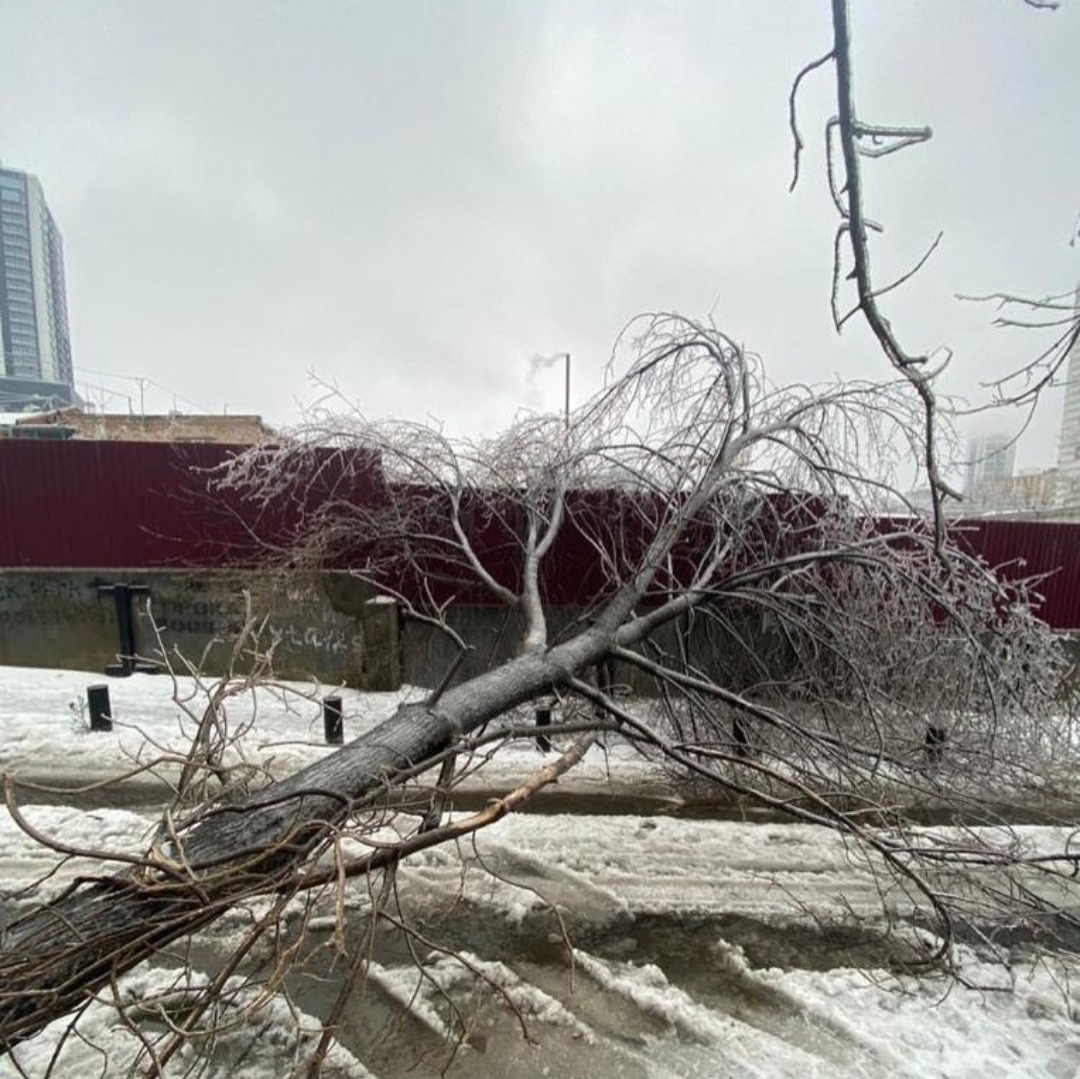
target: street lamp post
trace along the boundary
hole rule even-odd
[[[529,379],[531,380],[539,371],[548,369],[555,365],[560,359],[564,359],[564,426],[569,429],[570,417],[570,391],[571,369],[571,355],[569,351],[563,351],[545,355],[537,354],[532,356],[529,361]]]
[[[571,355],[569,351],[564,353],[565,358],[565,385],[564,414],[565,426],[569,430],[570,422],[570,386],[571,364]]]

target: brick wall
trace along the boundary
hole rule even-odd
[[[204,442],[248,445],[273,437],[274,432],[256,415],[185,415],[179,414],[149,415],[99,414],[85,413],[77,409],[64,409],[51,412],[20,417],[15,424],[16,428],[31,426],[60,426],[73,430],[73,438],[97,440],[170,442]]]

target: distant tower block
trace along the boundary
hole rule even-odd
[[[47,205],[39,180],[27,173],[0,166],[0,410],[19,411],[29,408],[48,408],[79,403],[74,390],[64,271],[63,246],[59,230]]]
[[[968,444],[964,492],[967,497],[977,497],[980,490],[1009,480],[1013,474],[1015,455],[1015,437],[1007,433],[994,433],[970,438]]]

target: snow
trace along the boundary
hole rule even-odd
[[[4,737],[0,750],[0,769],[25,779],[60,776],[66,784],[79,785],[102,781],[160,761],[151,772],[166,781],[177,773],[176,755],[184,752],[206,708],[212,686],[189,678],[172,679],[159,675],[139,674],[108,681],[113,721],[112,732],[90,732],[86,708],[86,688],[106,682],[102,676],[89,673],[28,668],[3,668],[0,680]],[[387,718],[410,692],[374,694],[282,682],[276,686],[227,698],[223,710],[233,732],[244,730],[243,747],[246,762],[279,776],[288,773],[332,751],[322,743],[321,696],[332,691],[342,697],[346,728],[352,738]]]
[[[902,976],[878,969],[812,969],[810,962],[751,963],[725,926],[742,917],[761,927],[833,925],[880,909],[879,885],[862,860],[834,833],[808,825],[686,820],[668,816],[515,815],[504,819],[468,843],[424,851],[399,868],[398,888],[403,910],[430,926],[460,905],[497,934],[524,932],[539,918],[572,911],[578,925],[622,926],[625,955],[598,954],[570,938],[572,967],[510,954],[487,958],[462,947],[425,965],[373,961],[367,977],[394,1009],[411,1014],[433,1046],[451,1039],[446,1002],[484,1019],[486,1052],[477,1038],[460,1046],[449,1075],[571,1075],[835,1077],[1046,1077],[1063,1079],[1080,1074],[1080,981],[1069,956],[1016,957],[1008,970],[961,949],[962,979]],[[205,706],[205,687],[182,680],[177,704],[170,679],[142,674],[109,683],[116,728],[110,733],[90,733],[80,707],[87,686],[104,680],[93,673],[0,667],[0,771],[53,789],[11,788],[27,827],[62,844],[67,853],[47,851],[7,813],[0,814],[0,897],[12,902],[48,898],[78,876],[109,869],[85,852],[104,849],[129,857],[145,851],[185,744]],[[222,1035],[210,1043],[208,1075],[260,1079],[287,1074],[314,1047],[319,1022],[280,992],[232,982]],[[231,760],[280,776],[333,750],[321,745],[321,688],[293,684],[227,701],[228,722],[243,733]],[[55,1076],[122,1076],[142,1049],[106,996],[88,1007],[56,1059]],[[661,772],[616,746],[607,753],[595,752],[561,784],[585,793],[662,784]],[[179,1006],[177,995],[206,976],[150,964],[119,981],[121,997],[144,1002],[143,1014]],[[692,971],[651,955],[641,938],[650,919],[667,919],[676,926],[706,926]],[[347,738],[371,728],[417,691],[373,695],[344,690]],[[530,743],[511,747],[471,784],[504,790],[545,759]],[[76,809],[68,791],[151,765],[124,786],[142,791],[134,802]],[[30,1076],[44,1076],[67,1027],[61,1020],[16,1050],[18,1065]],[[336,1044],[324,1075],[351,1079],[379,1073],[363,1055]],[[203,943],[220,951],[263,908],[256,903],[223,917]],[[1047,850],[1066,833],[1027,827],[1015,832],[1028,850]],[[176,1054],[164,1074],[181,1076],[193,1065],[194,1042]],[[361,883],[343,905],[346,921],[368,901]],[[329,908],[312,932],[333,931],[339,915]],[[0,1079],[20,1074],[10,1058],[0,1059]],[[920,834],[928,841],[960,837],[936,828]],[[523,1040],[518,1019],[523,1018],[539,1049]],[[552,919],[552,950],[562,940]]]
[[[321,1028],[318,1022],[298,1011],[281,996],[264,994],[261,988],[237,978],[226,981],[219,1004],[201,1020],[192,1039],[184,1042],[167,1066],[166,1075],[182,1076],[193,1071],[207,1079],[255,1079],[301,1073],[303,1064],[316,1045]],[[91,1003],[79,1020],[77,1037],[69,1034],[70,1019],[57,1020],[27,1044],[16,1049],[14,1055],[25,1075],[68,1079],[133,1074],[137,1064],[147,1069],[152,1064],[141,1039],[118,1019],[118,1011],[107,998]],[[194,991],[206,985],[206,976],[183,971],[152,969],[119,980],[117,996],[127,1008],[137,1007],[148,1029],[167,1032],[167,1017],[180,1017],[194,998]],[[332,1045],[321,1074],[326,1079],[371,1079],[371,1073],[340,1045]],[[0,1060],[0,1076],[13,1078],[19,1074],[9,1058]]]
[[[80,848],[87,851],[107,851],[136,857],[147,849],[154,829],[154,815],[142,814],[120,809],[99,809],[84,811],[60,805],[29,805],[19,808],[19,815],[33,830],[45,839],[61,843],[69,849]],[[14,898],[14,893],[41,881],[30,894],[41,901],[52,898],[79,876],[104,869],[100,858],[66,857],[35,839],[7,812],[0,816],[0,867],[0,898]]]
[[[186,676],[173,680],[162,675],[140,674],[108,681],[114,730],[91,733],[86,708],[86,688],[107,681],[100,675],[85,672],[0,666],[0,715],[4,736],[0,746],[0,770],[28,783],[48,779],[71,787],[100,782],[150,767],[149,777],[168,783],[178,772],[177,756],[184,753],[206,708],[213,685]],[[363,693],[348,688],[283,682],[227,698],[223,709],[231,732],[244,735],[226,763],[242,761],[275,777],[286,775],[334,751],[323,742],[321,697],[330,694],[341,696],[346,740],[355,738],[389,717],[403,701],[423,698],[425,691],[409,686],[392,693]],[[574,772],[575,789],[600,791],[610,786],[610,756],[618,757],[620,783],[655,780],[661,773],[622,746],[607,752],[597,746],[585,766]],[[514,783],[543,757],[530,742],[509,746],[484,768],[484,786]]]
[[[893,1047],[904,1063],[892,1074],[946,1076],[950,1079],[1026,1076],[1072,1077],[1080,1073],[1080,1040],[1075,1023],[1080,1013],[1080,998],[1052,964],[1029,965],[1004,978],[1001,969],[982,970],[976,959],[961,964],[964,976],[983,983],[977,988],[965,988],[943,977],[899,978],[879,973],[872,982],[859,972],[832,972],[827,978],[806,971],[762,972],[761,979],[798,1002],[809,1015],[832,1024],[843,1023],[869,1045]]]

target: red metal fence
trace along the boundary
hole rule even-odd
[[[354,497],[376,498],[381,478],[370,454],[361,469],[330,452],[306,471],[299,469],[282,495],[267,507],[256,504],[214,484],[221,467],[243,447],[204,443],[66,441],[0,440],[0,568],[99,569],[198,568],[253,565],[265,560],[268,546],[286,545],[293,526],[311,507],[335,496],[343,483]]]
[[[1043,600],[1037,614],[1056,630],[1080,630],[1080,524],[1040,521],[985,519],[965,520],[956,526],[954,536],[963,547],[980,556],[1003,576],[1011,579],[1037,577],[1045,578],[1038,590]]]
[[[350,485],[350,498],[378,498],[382,483],[376,461],[361,470],[328,454],[313,475],[295,475],[289,495],[271,507],[260,507],[211,489],[212,472],[237,452],[237,447],[201,443],[179,444],[146,442],[46,441],[14,439],[0,441],[0,567],[26,569],[172,569],[254,565],[265,557],[266,541],[287,543],[292,526],[305,509],[340,494],[341,485]],[[1080,525],[983,519],[961,525],[960,542],[1011,578],[1046,574],[1040,615],[1055,629],[1080,629]],[[592,600],[599,581],[587,544],[575,541],[572,527],[563,541],[547,586],[559,603],[584,604]]]

